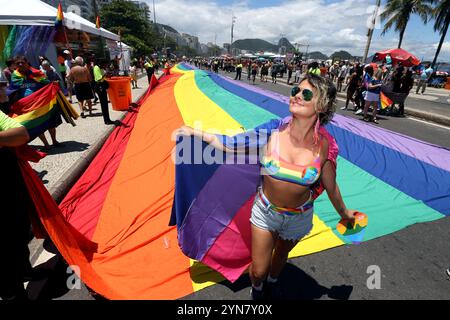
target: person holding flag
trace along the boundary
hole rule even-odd
[[[11,84],[9,88],[14,94],[13,103],[32,94],[50,83],[45,74],[39,70],[32,68],[25,57],[19,55],[16,60],[17,69],[12,74]],[[60,144],[56,138],[56,129],[62,122],[61,117],[53,117],[49,126],[49,132],[52,140],[53,146],[59,146]],[[43,132],[39,137],[44,144],[44,148],[48,149],[50,146]]]

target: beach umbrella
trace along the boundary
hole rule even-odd
[[[404,49],[399,48],[397,49],[390,49],[382,51],[377,52],[374,57],[373,61],[383,61],[389,53],[391,57],[392,61],[394,65],[398,64],[400,61],[403,66],[408,67],[416,66],[420,64],[420,60],[415,56]]]

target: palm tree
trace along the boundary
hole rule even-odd
[[[450,21],[450,0],[439,0],[434,10],[433,15],[435,19],[434,31],[439,31],[441,38],[431,67],[434,68],[443,43],[446,36]]]
[[[396,31],[400,33],[400,37],[398,45],[398,48],[400,48],[402,43],[405,30],[410,18],[412,14],[417,14],[421,17],[422,21],[426,24],[427,23],[429,14],[432,12],[432,7],[427,3],[431,3],[435,0],[387,0],[385,9],[381,15],[382,22],[387,20],[384,26],[383,31],[381,35],[383,35],[392,27],[394,27]]]

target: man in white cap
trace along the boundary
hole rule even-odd
[[[73,60],[71,54],[69,50],[64,50],[63,53],[65,57],[64,65],[66,70],[66,82],[69,98],[69,102],[72,103],[73,83],[70,79],[69,77],[70,75],[70,71],[72,67]]]

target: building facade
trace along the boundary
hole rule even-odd
[[[181,35],[184,40],[185,40],[187,44],[190,48],[195,50],[198,52],[202,51],[201,50],[200,43],[198,37],[187,34],[186,33],[182,33]]]
[[[151,21],[150,13],[151,13],[150,9],[147,3],[139,1],[131,1],[135,6],[142,10],[143,18],[148,21]]]

